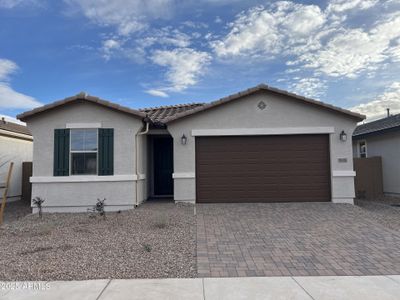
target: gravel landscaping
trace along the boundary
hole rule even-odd
[[[371,200],[366,200],[356,199],[355,204],[361,208],[365,214],[365,217],[378,223],[388,228],[395,230],[399,232],[400,228],[400,198],[392,197],[380,197],[382,198]]]
[[[195,218],[193,205],[189,205],[158,202],[154,203],[148,202],[133,210],[116,213],[108,213],[105,220],[101,217],[91,218],[86,214],[43,214],[43,220],[39,219],[37,215],[29,215],[13,222],[9,222],[0,227],[0,280],[76,280],[110,278],[149,278],[196,277],[196,263]]]
[[[14,201],[12,202],[7,202],[5,207],[4,216],[4,223],[9,223],[18,220],[18,219],[30,214],[32,210],[31,209],[30,204],[22,201]]]

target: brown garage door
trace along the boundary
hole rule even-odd
[[[328,135],[281,135],[283,136],[196,137],[196,180],[197,202],[202,203],[233,202],[313,202],[330,201],[330,160]]]

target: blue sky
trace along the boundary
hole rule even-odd
[[[73,95],[81,91],[131,107],[138,108],[181,103],[211,101],[261,83],[266,84],[364,113],[372,119],[384,114],[387,106],[393,113],[400,112],[400,0],[356,0],[294,1],[176,0],[67,0],[61,1],[39,0],[0,0],[0,115],[12,116],[37,106]]]

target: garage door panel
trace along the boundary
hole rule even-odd
[[[206,171],[197,172],[198,174],[208,176],[219,176],[218,174],[222,175],[228,172],[234,172],[231,176],[247,174],[249,175],[253,174],[257,171],[257,176],[263,175],[270,176],[295,175],[301,175],[314,176],[312,175],[318,176],[322,174],[326,176],[326,173],[319,164],[311,164],[311,167],[307,164],[296,164],[296,168],[300,168],[294,170],[292,165],[296,163],[286,164],[287,163],[276,165],[278,164],[250,164],[246,165],[246,169],[244,170],[242,165],[228,165],[228,162],[226,166],[218,164],[210,165],[203,165],[204,169],[214,168],[214,170],[212,174]],[[265,171],[262,175],[258,171],[263,167]]]
[[[330,178],[329,145],[328,135],[296,135],[294,136],[257,136],[235,137],[202,137],[196,138],[196,179],[197,201],[206,203],[219,202],[282,202],[305,201],[330,201]]]

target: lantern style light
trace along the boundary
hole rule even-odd
[[[346,142],[347,140],[347,135],[344,131],[343,129],[342,132],[340,134],[340,139],[342,142]]]
[[[182,145],[186,145],[187,143],[187,138],[184,133],[181,138],[181,143]]]

